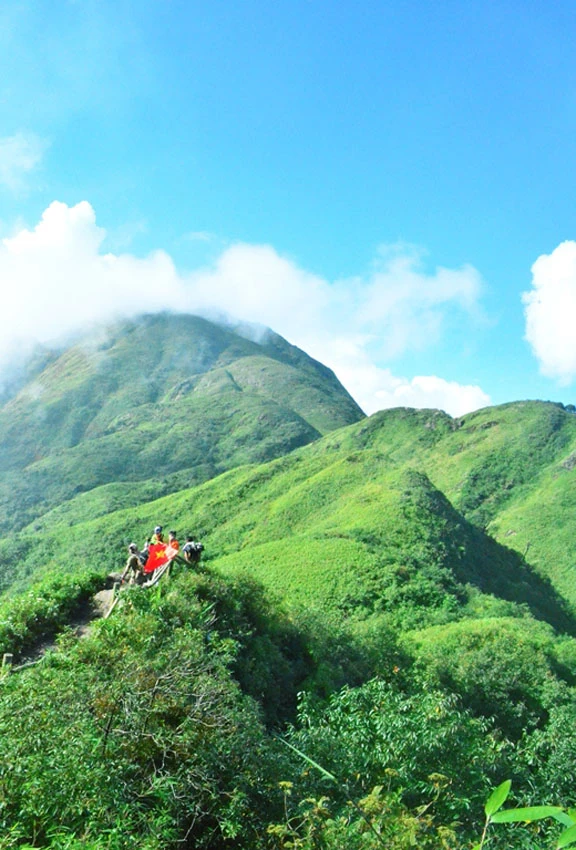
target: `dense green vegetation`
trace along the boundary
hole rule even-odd
[[[102,588],[102,574],[93,570],[77,574],[72,577],[61,574],[35,584],[26,592],[14,598],[5,598],[0,603],[0,653],[12,653],[19,657],[28,650],[35,647],[39,642],[51,638],[69,624],[72,619],[83,612],[88,616],[89,603],[94,594]]]
[[[572,521],[576,508],[576,416],[557,404],[528,401],[487,409],[456,420],[439,411],[390,410],[364,419],[330,372],[272,334],[256,342],[196,318],[160,316],[117,326],[98,339],[37,357],[0,410],[2,536],[0,540],[0,651],[15,653],[16,668],[56,640],[56,648],[1,680],[0,848],[212,848],[350,850],[470,847],[480,839],[485,798],[504,778],[513,780],[514,805],[575,805],[573,779],[576,748],[576,583],[572,549]],[[124,590],[112,616],[79,639],[73,625],[109,572],[123,567],[128,541],[143,541],[157,522],[202,539],[207,548],[200,571],[178,570],[152,590]],[[540,823],[490,832],[490,846],[520,850],[547,846],[546,826]]]
[[[569,805],[574,789],[566,768],[576,749],[576,691],[576,640],[556,638],[550,628],[526,618],[465,622],[416,633],[399,646],[399,632],[381,630],[378,640],[360,642],[342,626],[337,631],[319,614],[294,621],[251,579],[224,580],[206,571],[194,574],[185,569],[152,592],[129,589],[110,619],[94,623],[90,634],[80,640],[65,629],[56,648],[35,665],[0,680],[0,725],[4,754],[0,770],[0,847],[107,848],[147,847],[271,848],[410,847],[464,847],[478,832],[484,798],[501,776],[513,776],[518,803],[535,799]],[[365,681],[322,696],[328,673],[351,680],[358,674]],[[527,846],[506,834],[506,848]],[[48,581],[35,592],[48,595],[52,587]]]
[[[35,846],[68,847],[129,847],[164,848],[188,835],[184,847],[226,847],[226,838],[245,838],[259,828],[255,801],[269,788],[270,757],[256,707],[227,673],[239,648],[233,640],[213,628],[212,605],[186,594],[164,598],[134,591],[122,613],[106,622],[91,636],[79,642],[64,636],[60,649],[37,666],[8,677],[1,685],[0,718],[3,746],[0,780],[2,836],[0,846],[9,847],[28,842]]]

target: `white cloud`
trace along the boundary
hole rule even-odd
[[[430,275],[423,270],[422,253],[410,246],[399,245],[383,248],[371,276],[367,281],[359,280],[357,298],[359,302],[357,320],[381,338],[381,353],[387,357],[395,356],[410,348],[423,348],[440,339],[447,312],[457,308],[470,313],[476,313],[482,280],[477,270],[468,265],[456,270],[439,267]]]
[[[35,135],[30,133],[18,133],[12,136],[0,138],[0,185],[15,193],[23,190],[26,185],[26,176],[40,163],[46,146],[45,142]]]
[[[464,385],[435,376],[417,376],[411,379],[395,376],[390,369],[378,366],[370,357],[361,338],[355,341],[351,338],[340,338],[325,341],[317,346],[311,343],[303,348],[332,367],[342,382],[351,392],[364,411],[369,414],[381,409],[399,407],[434,408],[444,410],[455,417],[491,404],[491,398],[477,385]]]
[[[54,201],[33,230],[24,229],[0,242],[0,282],[3,300],[3,331],[0,340],[0,358],[6,357],[15,344],[30,339],[49,341],[93,322],[164,309],[184,312],[223,313],[245,322],[257,322],[270,327],[332,368],[367,412],[390,406],[440,407],[456,415],[490,403],[479,387],[464,386],[432,376],[404,379],[377,365],[383,354],[395,354],[432,343],[439,336],[446,316],[455,309],[469,313],[476,311],[481,279],[474,268],[440,269],[426,274],[416,253],[404,250],[382,255],[368,278],[332,283],[301,268],[269,246],[238,244],[225,248],[213,265],[185,275],[179,273],[169,255],[161,250],[144,258],[101,251],[106,232],[97,226],[94,211],[87,201],[72,207]]]
[[[526,328],[526,338],[540,364],[540,370],[546,376],[558,379],[563,384],[569,383],[576,375],[576,334],[574,328],[574,318],[576,314],[576,241],[564,241],[549,255],[541,255],[532,266],[532,290],[523,294],[522,299],[525,306]]]
[[[331,309],[331,287],[325,280],[297,267],[294,263],[278,254],[272,247],[246,244],[236,244],[223,251],[213,267],[200,270],[192,274],[189,279],[195,306],[206,309],[217,307],[244,321],[258,322],[269,326],[281,334],[301,338],[305,334],[314,334],[318,329],[318,319]]]
[[[391,390],[381,389],[375,393],[377,399],[381,402],[380,407],[406,406],[419,408],[426,407],[442,409],[456,416],[490,405],[490,397],[479,387],[475,385],[463,385],[434,376],[416,376],[410,381],[398,380]]]

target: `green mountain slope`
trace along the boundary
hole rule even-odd
[[[314,440],[332,429],[358,420],[363,414],[330,371],[273,333],[265,332],[257,343],[232,330],[193,316],[155,315],[101,329],[61,352],[46,352],[32,362],[22,386],[0,409],[0,524],[6,528],[18,528],[75,495],[108,483],[149,481],[140,496],[128,496],[127,505],[197,483],[239,464],[265,461]]]
[[[274,336],[256,344],[220,328],[202,373],[176,363],[185,342],[172,346],[171,318],[156,317],[125,326],[105,342],[115,365],[98,367],[77,347],[34,366],[36,375],[1,409],[8,470],[3,480],[6,509],[40,473],[47,475],[47,494],[26,506],[27,525],[0,538],[0,645],[20,660],[48,636],[63,630],[58,651],[0,681],[0,724],[5,734],[0,849],[28,844],[58,850],[190,847],[264,849],[288,846],[362,847],[425,848],[472,846],[478,839],[483,802],[504,777],[513,776],[517,804],[572,804],[576,717],[576,603],[571,550],[572,518],[576,505],[576,416],[556,404],[525,402],[490,408],[456,420],[438,411],[389,410],[330,431],[339,417],[354,419],[354,409],[324,369]],[[82,641],[65,628],[107,572],[124,566],[128,541],[142,541],[158,523],[201,538],[206,546],[204,566],[195,571],[180,565],[153,590],[127,588],[110,618],[97,623]],[[149,330],[166,335],[154,361],[146,361]],[[299,758],[299,750],[339,778],[332,785]],[[529,846],[520,827],[503,838],[515,850]],[[201,449],[211,457],[205,468],[192,463]],[[203,328],[187,317],[179,330]],[[282,748],[279,731],[298,749]],[[133,453],[137,468],[124,470]]]
[[[505,590],[497,583],[511,577],[512,562],[520,572],[528,543],[532,541],[527,560],[534,568],[528,582],[538,597],[542,591],[536,588],[536,576],[551,580],[572,605],[576,605],[576,584],[572,554],[572,521],[576,508],[576,479],[571,460],[576,450],[576,417],[553,403],[529,402],[482,410],[459,421],[434,411],[395,410],[382,412],[349,428],[334,433],[287,460],[271,465],[270,471],[286,466],[286,477],[274,476],[266,486],[245,487],[239,494],[237,511],[213,532],[217,549],[239,546],[239,555],[247,564],[256,547],[274,542],[280,551],[283,539],[291,536],[342,537],[375,541],[379,552],[395,549],[393,542],[399,535],[404,542],[414,539],[421,548],[429,535],[417,527],[422,516],[416,514],[407,522],[398,497],[394,503],[394,493],[402,489],[403,477],[415,471],[426,477],[432,486],[446,496],[453,513],[452,528],[431,546],[437,559],[440,552],[460,571],[456,542],[466,528],[466,574],[459,577],[502,597],[526,602],[525,579],[512,578],[513,589]],[[445,523],[447,501],[438,499],[429,514],[437,524]],[[249,508],[252,499],[263,500],[258,513]],[[207,515],[199,516],[200,527],[210,528]],[[281,556],[278,569],[282,572],[289,556]],[[444,554],[448,539],[451,554]],[[307,550],[308,544],[299,546],[299,552]],[[478,540],[484,526],[483,543]],[[218,517],[218,508],[209,508]]]
[[[145,504],[114,511],[114,499],[123,508],[122,487],[109,485],[78,496],[41,519],[15,539],[0,541],[0,555],[13,565],[11,574],[34,572],[39,561],[54,571],[73,563],[89,566],[94,559],[111,569],[123,559],[122,546],[132,539],[142,539],[158,521],[204,538],[212,565],[227,574],[247,570],[296,607],[316,606],[345,617],[384,616],[409,629],[468,617],[522,615],[528,610],[563,630],[574,631],[574,623],[567,605],[547,579],[546,570],[535,571],[520,554],[499,543],[455,507],[483,459],[497,455],[495,424],[485,429],[483,423],[502,414],[501,425],[511,418],[515,430],[522,432],[517,420],[524,407],[482,411],[464,425],[434,411],[387,411],[332,434],[281,459],[261,466],[239,468],[199,486]],[[560,449],[541,447],[541,466],[533,465],[535,487],[547,468],[547,462],[576,437],[575,420],[554,405],[529,404],[523,434],[529,441],[530,427],[542,430],[542,421],[561,413],[564,433]],[[494,497],[503,503],[526,497],[530,485],[523,476],[516,487],[494,489]],[[513,456],[515,444],[502,426],[497,433],[508,457]],[[442,481],[453,502],[440,491]],[[483,455],[481,441],[489,443]]]

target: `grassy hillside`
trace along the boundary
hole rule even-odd
[[[97,563],[109,570],[123,561],[123,548],[131,539],[142,540],[157,522],[176,527],[182,535],[189,531],[203,538],[211,565],[228,575],[247,570],[293,606],[330,610],[336,616],[359,620],[376,615],[407,629],[471,617],[531,614],[571,633],[575,629],[569,606],[547,578],[547,570],[536,571],[519,553],[499,543],[455,507],[485,457],[498,456],[497,434],[508,458],[522,452],[522,441],[507,440],[504,427],[482,426],[502,414],[501,426],[512,416],[513,427],[529,441],[531,430],[561,414],[564,431],[560,453],[575,435],[576,420],[555,406],[535,403],[529,406],[523,430],[517,422],[525,407],[484,410],[463,424],[435,412],[389,411],[332,434],[281,459],[260,466],[239,468],[199,486],[135,506],[124,507],[129,489],[110,485],[75,497],[9,540],[0,540],[0,555],[7,564],[10,577],[24,578],[39,569],[58,570]],[[531,492],[525,475],[517,485],[486,491],[484,502],[518,503]],[[544,461],[533,465],[532,483],[545,477],[548,458],[557,456],[555,447],[538,447]],[[155,495],[155,482],[146,482],[141,495]],[[453,503],[437,486],[444,481]]]
[[[549,575],[555,585],[569,598],[576,599],[576,556],[574,546],[576,531],[576,489],[572,461],[573,448],[569,446],[570,454],[566,451],[538,477],[538,485],[518,499],[513,499],[490,523],[489,530],[497,539],[505,541],[506,545],[526,554],[526,558],[540,571]]]
[[[22,846],[102,850],[190,848],[371,850],[473,846],[478,840],[482,808],[491,787],[512,776],[518,804],[555,803],[574,806],[573,765],[576,752],[576,598],[571,559],[571,526],[576,504],[576,417],[558,405],[532,402],[487,409],[457,420],[437,411],[392,410],[352,423],[274,460],[244,464],[190,487],[187,469],[170,465],[190,450],[197,433],[217,435],[213,457],[257,460],[274,436],[261,406],[233,408],[236,395],[269,403],[265,389],[290,362],[247,355],[209,371],[193,385],[223,413],[221,432],[210,404],[177,412],[196,389],[174,387],[146,410],[171,411],[163,426],[145,423],[138,406],[110,433],[96,410],[79,443],[62,449],[56,432],[46,457],[29,465],[53,464],[54,487],[68,487],[91,446],[137,451],[143,480],[114,480],[114,463],[105,468],[105,483],[35,503],[27,526],[0,539],[3,597],[0,609],[0,643],[4,650],[26,653],[47,636],[62,632],[57,654],[0,682],[0,717],[5,758],[0,773],[0,849]],[[202,539],[206,547],[203,570],[180,569],[153,591],[128,589],[114,614],[80,641],[64,626],[108,571],[123,566],[128,541],[143,541],[157,522]],[[535,842],[522,828],[503,833],[503,847],[524,850]],[[299,420],[319,432],[306,418],[307,378],[292,387]],[[278,740],[278,733],[337,778],[330,780]],[[99,470],[96,451],[87,468]],[[22,403],[20,394],[4,410]]]
[[[271,459],[309,442],[332,429],[358,420],[363,414],[330,371],[271,332],[265,332],[258,343],[198,317],[155,315],[93,332],[62,352],[46,352],[30,364],[28,375],[0,409],[0,524],[6,528],[19,528],[76,495],[109,483],[153,481],[143,487],[142,500],[198,483],[234,466]],[[139,488],[134,487],[125,504],[133,504]]]

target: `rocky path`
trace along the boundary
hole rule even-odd
[[[78,638],[86,637],[90,632],[94,622],[105,617],[110,610],[114,600],[114,582],[118,580],[120,575],[113,574],[107,577],[106,587],[97,593],[80,607],[68,624]],[[37,663],[49,652],[55,649],[57,636],[39,641],[34,647],[26,652],[19,663],[12,668],[15,671],[22,669]]]

